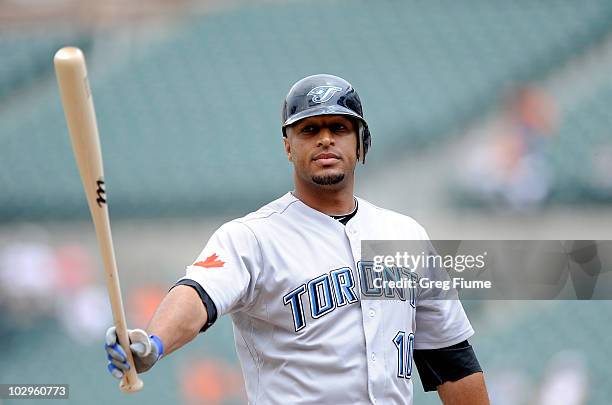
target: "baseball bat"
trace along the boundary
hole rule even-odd
[[[136,371],[129,345],[129,341],[112,239],[107,205],[99,136],[92,95],[89,84],[84,55],[80,49],[73,47],[66,47],[58,50],[54,57],[54,64],[67,124],[75,157],[93,221],[106,275],[106,282],[118,339],[126,354],[131,367],[120,382],[120,389],[124,392],[134,392],[142,389],[143,383]]]

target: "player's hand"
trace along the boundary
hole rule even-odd
[[[149,336],[143,329],[136,329],[132,330],[128,330],[128,334],[130,342],[130,347],[136,368],[137,373],[141,373],[147,371],[160,359],[163,354],[163,345],[160,339],[155,336]],[[109,372],[117,379],[123,378],[125,372],[131,367],[127,361],[127,357],[125,352],[118,342],[118,338],[116,334],[116,328],[113,326],[107,330],[105,338],[105,348],[107,355],[108,363],[107,367]]]

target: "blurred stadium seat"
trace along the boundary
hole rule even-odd
[[[612,356],[612,349],[608,343],[608,337],[612,330],[612,304],[608,301],[586,302],[564,301],[553,302],[531,301],[528,309],[517,319],[509,319],[509,322],[500,321],[512,311],[505,313],[502,302],[497,303],[498,313],[493,315],[498,319],[499,328],[486,334],[477,333],[470,341],[474,346],[483,367],[486,371],[487,381],[493,404],[543,404],[536,399],[541,382],[551,361],[556,355],[570,352],[578,356],[585,362],[589,370],[587,377],[591,388],[587,404],[607,404],[612,393],[612,388],[608,382],[612,379],[612,372],[608,366],[608,361]],[[524,381],[523,392],[512,393],[512,398],[500,398],[495,389],[497,376],[507,378],[510,373]],[[441,403],[435,395],[423,395],[418,376],[415,376],[416,396],[415,403],[426,405]]]
[[[290,84],[303,75],[326,71],[347,77],[360,90],[374,135],[373,163],[384,155],[441,141],[454,130],[484,114],[500,92],[510,84],[540,77],[611,32],[612,5],[609,1],[536,3],[527,2],[495,4],[481,0],[446,4],[434,2],[300,2],[250,7],[188,19],[185,25],[161,44],[149,45],[145,56],[130,59],[129,51],[114,54],[131,61],[110,74],[91,74],[105,161],[107,186],[113,216],[156,216],[204,213],[210,210],[243,211],[289,189],[290,172],[282,153],[278,120],[280,102]],[[5,168],[0,174],[0,219],[82,217],[87,214],[71,153],[56,88],[51,86],[26,108],[19,108],[19,96],[1,101],[13,105],[3,109],[0,122],[0,160]],[[46,33],[24,41],[2,38],[10,63],[3,64],[0,88],[30,85],[51,68],[52,51],[64,41],[51,41]],[[99,55],[90,59],[90,71],[96,72],[98,65],[122,64]],[[92,48],[108,46],[110,39],[101,35],[93,39]],[[89,48],[89,40],[77,40],[76,44]],[[45,80],[54,81],[49,72]]]
[[[79,33],[64,30],[55,32],[23,32],[3,31],[0,36],[0,52],[3,56],[0,66],[0,103],[4,104],[9,102],[8,98],[20,89],[37,84],[40,80],[48,80],[53,78],[53,65],[49,63],[49,55],[67,43],[71,43],[82,48],[85,52],[89,51],[92,41],[89,35],[83,35]]]
[[[558,140],[554,142],[549,153],[549,159],[556,175],[555,177],[554,198],[558,201],[577,204],[583,201],[602,202],[612,201],[612,178],[610,174],[612,169],[612,113],[609,107],[612,102],[612,80],[608,79],[606,83],[600,86],[588,97],[566,114],[559,132]]]

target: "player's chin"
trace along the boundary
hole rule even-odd
[[[319,170],[312,174],[311,178],[314,183],[320,186],[330,186],[341,185],[345,181],[346,177],[344,171],[335,169],[335,170],[329,169],[331,170]]]

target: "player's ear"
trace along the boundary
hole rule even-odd
[[[287,135],[284,135],[282,139],[284,144],[284,148],[288,159],[290,161],[292,161],[291,148]]]

